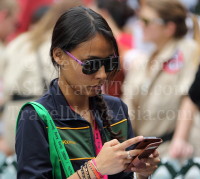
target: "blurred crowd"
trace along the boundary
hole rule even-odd
[[[163,143],[159,148],[160,156],[173,158],[181,160],[200,156],[200,117],[199,113],[200,103],[200,73],[199,68],[200,46],[200,33],[199,29],[200,19],[200,0],[33,0],[0,0],[0,58],[0,152],[4,153],[8,156],[15,153],[15,129],[16,119],[20,108],[25,102],[34,100],[45,93],[48,89],[49,82],[57,77],[59,72],[52,65],[49,55],[52,31],[55,24],[59,17],[71,7],[83,5],[92,9],[102,15],[107,21],[113,31],[118,43],[120,54],[120,59],[121,69],[118,73],[113,81],[107,81],[103,89],[104,93],[121,98],[128,106],[129,110],[129,115],[135,135],[140,135],[148,137],[153,136],[163,138]]]

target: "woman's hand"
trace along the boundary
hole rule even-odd
[[[149,176],[159,167],[157,165],[160,163],[159,154],[157,150],[152,154],[151,154],[149,158],[144,158],[140,160],[145,163],[146,163],[146,167],[144,168],[140,168],[134,167],[131,169],[132,171],[137,173],[139,179],[147,178]]]
[[[192,153],[193,155],[194,150],[193,146],[183,139],[179,138],[175,138],[171,141],[170,148],[170,157],[173,158],[187,158],[191,157]]]
[[[99,171],[102,175],[112,175],[120,172],[124,170],[125,170],[128,165],[132,160],[133,159],[127,159],[128,155],[128,153],[125,149],[143,140],[143,138],[144,137],[140,136],[128,140],[122,143],[121,143],[116,139],[110,141],[105,143],[102,148],[102,149],[96,158],[96,164]],[[138,155],[143,150],[135,150],[137,149],[129,151],[132,157]]]

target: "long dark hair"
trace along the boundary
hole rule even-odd
[[[133,9],[127,5],[127,0],[120,1],[118,0],[96,0],[97,6],[101,9],[106,9],[112,17],[115,22],[119,28],[123,28],[123,27],[128,19],[129,18],[135,15],[135,13]]]
[[[58,20],[55,26],[53,31],[51,47],[50,51],[50,55],[53,63],[56,68],[59,68],[59,66],[56,62],[53,57],[53,50],[58,47],[62,49],[70,52],[82,43],[92,39],[98,33],[102,35],[109,42],[110,42],[113,47],[115,54],[119,57],[118,46],[116,40],[113,34],[111,29],[106,21],[102,16],[90,9],[82,6],[78,6],[80,7],[75,7],[70,9],[61,16]],[[110,121],[111,117],[108,112],[108,109],[106,103],[103,98],[101,93],[95,97],[97,106],[97,110],[100,115],[103,122],[104,126],[106,126],[110,134],[112,139],[121,139],[120,133],[121,135],[122,131],[115,133],[112,130]],[[117,73],[117,69],[108,75],[108,80],[112,79],[115,75]]]

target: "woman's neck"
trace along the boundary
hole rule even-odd
[[[76,94],[74,90],[66,81],[67,80],[62,79],[62,78],[61,76],[58,80],[58,84],[65,98],[69,104],[73,108],[79,110],[77,111],[88,110],[89,108],[89,97],[84,95]]]
[[[155,53],[157,54],[161,52],[164,47],[165,47],[168,42],[172,40],[171,38],[163,38],[162,40],[155,42],[156,46],[157,46],[156,49]]]
[[[151,70],[150,70],[152,65],[154,65],[154,63],[152,63],[156,58],[159,53],[163,50],[168,42],[172,40],[171,38],[163,38],[162,40],[155,42],[153,43],[155,43],[157,47],[155,51],[152,55],[149,62],[148,67],[148,76],[152,75],[151,74]]]

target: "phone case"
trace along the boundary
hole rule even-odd
[[[131,171],[132,166],[133,167],[141,168],[145,168],[146,166],[146,164],[140,160],[143,158],[148,158],[159,146],[162,142],[162,139],[158,138],[154,139],[146,139],[144,140],[144,141],[140,142],[135,149],[143,149],[143,150],[138,156],[134,157],[132,162],[129,165],[124,171],[124,172],[128,172]],[[145,141],[146,140],[146,144]]]

